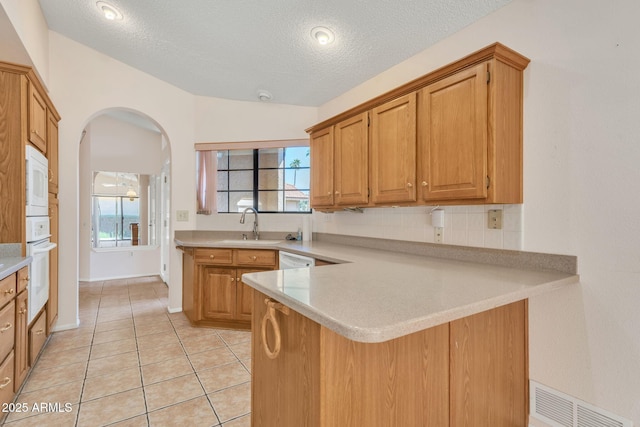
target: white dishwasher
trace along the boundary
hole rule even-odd
[[[315,265],[315,259],[310,257],[300,255],[288,252],[279,251],[279,269],[283,270],[288,269],[310,267]]]

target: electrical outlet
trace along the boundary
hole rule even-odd
[[[502,229],[503,210],[489,210],[488,213],[488,228],[491,229]]]
[[[434,227],[434,242],[437,243],[443,243],[444,235],[444,228],[440,227]]]
[[[176,217],[177,221],[185,222],[189,220],[189,211],[187,210],[177,210],[176,213]]]

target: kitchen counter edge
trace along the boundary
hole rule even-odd
[[[32,261],[31,255],[26,257],[0,257],[0,265],[2,265],[0,268],[0,280],[4,279],[14,273],[18,271],[22,268],[29,265]]]
[[[579,275],[552,271],[539,271],[405,254],[375,249],[370,249],[319,242],[283,241],[272,245],[230,244],[214,240],[183,240],[175,238],[175,244],[180,247],[268,249],[291,252],[339,264],[319,267],[311,270],[322,270],[322,274],[311,274],[308,280],[300,273],[297,278],[293,270],[289,270],[289,275],[296,288],[312,288],[316,296],[327,284],[343,282],[346,273],[353,285],[365,288],[367,284],[357,283],[359,276],[365,281],[376,275],[375,269],[392,268],[396,262],[421,267],[417,264],[429,264],[425,271],[436,269],[438,274],[450,274],[462,270],[466,278],[472,279],[477,270],[485,276],[497,275],[504,286],[505,278],[513,277],[514,286],[498,293],[469,300],[433,310],[416,311],[391,315],[388,323],[376,324],[376,308],[371,309],[372,314],[359,318],[344,319],[339,308],[331,313],[338,301],[335,294],[328,298],[332,303],[310,304],[294,294],[283,291],[289,287],[281,270],[247,274],[243,275],[243,282],[262,293],[274,299],[327,328],[353,341],[369,343],[383,342],[498,307],[546,293],[579,282]],[[398,272],[398,279],[412,281],[412,275]],[[452,289],[451,297],[455,298],[456,292],[467,292],[462,284],[459,289]],[[365,270],[371,271],[369,276],[363,274]],[[494,285],[489,281],[488,287]]]

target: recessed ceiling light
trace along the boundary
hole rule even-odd
[[[271,101],[273,97],[271,93],[265,90],[259,90],[258,93],[258,99],[261,101],[266,102]]]
[[[335,37],[332,31],[325,27],[316,27],[311,30],[311,35],[319,44],[324,45],[330,44],[334,41]]]
[[[123,19],[123,15],[113,6],[103,1],[99,1],[95,4],[107,20],[119,20]]]

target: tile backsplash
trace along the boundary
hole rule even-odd
[[[364,209],[362,213],[340,211],[333,213],[313,212],[313,231],[316,232],[412,241],[434,243],[434,229],[432,225],[430,212],[435,206],[380,208]],[[521,250],[523,245],[523,212],[522,205],[476,205],[474,206],[441,206],[437,208],[445,211],[445,218],[443,244],[501,249]],[[496,230],[488,228],[488,213],[489,209],[498,209],[503,211],[503,228]]]
[[[434,243],[434,229],[432,225],[430,212],[435,206],[421,206],[419,207],[377,208],[365,208],[362,213],[339,211],[330,214],[314,211],[312,215],[312,228],[314,232]],[[501,249],[522,250],[523,244],[523,205],[476,205],[474,206],[441,206],[437,208],[445,211],[445,222],[443,244]],[[197,215],[197,230],[236,230],[241,233],[251,234],[253,217],[249,218],[245,224],[239,224],[240,214],[215,214],[207,216]],[[303,228],[306,215],[294,214],[262,214],[260,218],[260,231],[271,231],[295,232],[299,228]],[[503,209],[503,228],[498,230],[488,229],[488,213],[490,209]]]

